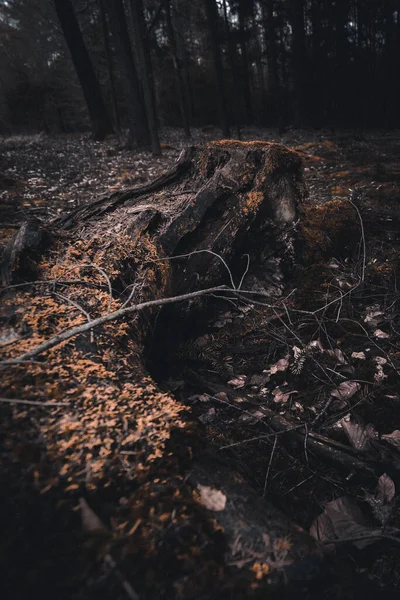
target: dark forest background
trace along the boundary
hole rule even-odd
[[[88,0],[0,0],[0,129],[1,133],[45,131],[49,133],[83,131],[91,126],[95,138],[102,139],[110,130],[129,129],[129,144],[133,147],[151,147],[155,154],[159,151],[158,130],[160,126],[182,126],[189,137],[191,126],[218,125],[225,136],[240,137],[240,128],[249,125],[276,127],[324,127],[341,128],[394,127],[399,125],[400,85],[400,0]]]

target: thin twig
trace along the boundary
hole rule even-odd
[[[274,455],[277,442],[277,435],[275,435],[275,437],[273,447],[270,456],[270,458],[265,478],[264,485],[263,494],[263,498],[265,498],[267,490],[269,476]]]
[[[56,402],[58,403],[48,401],[42,402],[27,400],[22,399],[18,399],[0,398],[0,402],[7,403],[20,404],[24,404],[43,407],[67,407],[71,405],[66,402]]]
[[[162,258],[152,260],[151,262],[158,262],[167,260],[171,260],[190,257],[195,254],[207,253],[212,255],[218,258],[223,264],[228,273],[230,280],[231,285],[233,290],[237,289],[234,283],[232,274],[226,262],[222,256],[216,253],[211,250],[205,249],[200,250],[196,250],[185,254]]]
[[[247,264],[244,272],[242,276],[237,289],[240,290],[243,283],[245,277],[249,269],[250,263],[250,259],[249,254],[244,254],[243,257],[247,257]]]
[[[76,308],[83,314],[86,316],[88,322],[91,322],[92,319],[89,313],[79,304],[73,300],[68,297],[53,291],[53,295],[67,302]],[[90,333],[91,337],[91,343],[94,343],[94,338],[93,329]]]
[[[351,198],[348,198],[349,201],[356,211],[360,222],[361,234],[362,243],[363,247],[363,259],[361,276],[361,280],[363,283],[365,278],[366,262],[366,246],[365,235],[364,226],[361,214],[359,209],[355,203],[353,202]]]
[[[377,539],[386,539],[395,542],[396,544],[400,544],[400,538],[382,532],[371,532],[370,534],[338,539],[329,540],[325,540],[319,543],[323,545],[329,545],[333,544],[337,545],[340,544],[356,542]]]

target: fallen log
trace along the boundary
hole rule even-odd
[[[155,323],[166,318],[162,308],[166,298],[178,296],[167,318],[173,320],[177,337],[192,313],[202,307],[202,288],[221,292],[239,288],[243,278],[241,256],[246,253],[251,264],[259,265],[272,253],[288,264],[292,261],[299,204],[306,194],[300,157],[294,152],[276,144],[223,141],[186,149],[175,166],[152,183],[107,197],[77,209],[53,222],[48,249],[34,246],[18,241],[10,245],[5,273],[10,286],[3,288],[1,396],[21,401],[0,404],[4,441],[1,455],[3,476],[19,512],[7,525],[9,562],[13,566],[21,558],[30,564],[28,583],[12,581],[21,595],[26,584],[45,597],[57,578],[58,597],[71,597],[63,585],[71,588],[82,597],[90,597],[90,588],[101,589],[104,598],[121,594],[121,584],[129,598],[242,598],[280,587],[289,579],[306,580],[319,569],[320,553],[315,541],[256,494],[249,484],[235,473],[232,465],[220,462],[188,410],[171,395],[161,392],[147,372],[146,359]],[[93,509],[105,527],[92,541],[82,563],[76,563],[79,526],[72,510],[79,502]],[[29,536],[32,507],[35,518],[34,537],[26,544],[23,536]],[[64,581],[65,564],[76,573],[69,584]],[[29,551],[40,539],[45,556]],[[25,271],[24,253],[29,245],[29,265]],[[13,543],[9,542],[14,531],[20,532]],[[24,485],[14,483],[17,472]]]

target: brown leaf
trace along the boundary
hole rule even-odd
[[[396,491],[395,489],[395,485],[392,479],[385,473],[380,476],[378,482],[376,490],[376,495],[378,500],[380,500],[384,503],[390,503],[395,496]]]
[[[388,434],[383,434],[381,437],[389,443],[394,446],[398,448],[400,448],[400,430],[394,430],[392,433]]]
[[[80,498],[79,502],[81,511],[82,526],[84,533],[95,534],[101,533],[103,534],[107,533],[107,529],[100,519],[96,514],[89,506],[84,498]]]
[[[336,538],[340,540],[342,539],[353,538],[366,535],[371,535],[371,539],[353,542],[356,547],[361,549],[375,541],[373,537],[375,531],[365,525],[365,520],[361,511],[354,501],[346,497],[342,497],[328,503],[325,508],[324,512],[314,522],[310,531],[311,535],[323,542],[327,542]]]
[[[247,377],[246,375],[239,375],[239,376],[232,378],[229,382],[228,380],[228,385],[229,385],[235,389],[240,389],[244,387],[246,383]]]
[[[221,491],[211,487],[198,484],[197,487],[199,491],[201,503],[208,509],[212,511],[224,511],[226,504],[226,497]]]
[[[289,366],[289,355],[286,355],[285,357],[279,360],[273,365],[266,372],[272,375],[278,372],[283,372],[287,370]]]
[[[337,348],[333,350],[327,350],[326,353],[329,356],[335,359],[336,359],[336,364],[347,364],[347,362],[344,357],[343,352],[339,349]]]
[[[338,398],[340,400],[346,400],[351,398],[355,393],[361,389],[361,387],[359,383],[352,381],[344,381],[339,385],[337,389],[331,392],[331,396]]]
[[[272,392],[272,393],[274,397],[273,401],[277,403],[282,402],[280,403],[285,403],[289,400],[290,395],[299,393],[296,391],[298,390],[287,391],[283,391],[278,387],[276,387]]]
[[[330,519],[324,511],[314,520],[310,528],[310,535],[315,539],[321,542],[328,542],[337,539]],[[328,549],[333,549],[333,546],[329,546]]]
[[[363,450],[367,447],[369,439],[372,437],[375,437],[375,433],[371,425],[364,426],[351,419],[352,418],[348,416],[339,421],[351,444],[355,449],[359,450]]]
[[[374,336],[380,339],[386,339],[390,337],[388,333],[385,332],[380,329],[376,329],[374,332]]]

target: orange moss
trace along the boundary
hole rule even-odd
[[[259,191],[252,191],[246,194],[244,203],[242,205],[242,210],[246,215],[250,213],[256,213],[259,207],[262,203],[264,199],[264,194]]]

